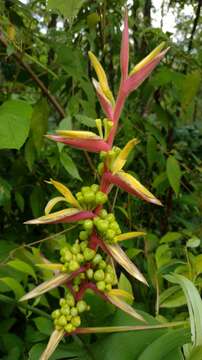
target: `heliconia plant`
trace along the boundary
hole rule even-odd
[[[126,12],[125,16],[120,55],[121,79],[118,94],[116,99],[110,89],[106,74],[99,61],[93,53],[89,52],[90,60],[97,76],[97,80],[93,79],[93,83],[101,106],[106,116],[103,120],[95,119],[98,134],[88,131],[57,130],[55,135],[46,135],[49,139],[66,144],[75,148],[99,153],[100,159],[98,166],[98,172],[100,176],[100,183],[82,187],[80,191],[74,196],[66,186],[57,181],[51,179],[49,183],[56,188],[61,195],[50,200],[45,208],[45,215],[35,219],[27,221],[26,224],[49,224],[77,222],[81,229],[79,236],[73,245],[67,244],[60,249],[60,262],[55,264],[50,262],[37,265],[47,269],[52,270],[54,275],[51,279],[44,282],[23,296],[20,301],[28,300],[41,295],[59,286],[65,286],[65,293],[59,304],[59,308],[51,312],[55,329],[52,334],[48,344],[40,359],[44,360],[49,358],[63,337],[71,334],[101,332],[102,328],[81,328],[81,321],[82,313],[91,309],[83,298],[87,289],[96,293],[104,300],[113,304],[135,318],[145,322],[144,318],[127,302],[127,298],[131,300],[131,295],[125,291],[117,288],[117,279],[114,262],[116,262],[135,278],[147,285],[147,281],[135,265],[126,255],[119,244],[121,241],[145,235],[144,231],[123,233],[113,213],[108,213],[104,206],[107,202],[109,193],[114,185],[147,202],[157,205],[162,203],[134,177],[123,170],[129,154],[138,143],[137,139],[130,140],[123,149],[113,145],[122,109],[129,94],[143,82],[166,54],[167,50],[162,50],[165,44],[161,44],[128,73],[129,57],[129,43],[128,18]],[[54,206],[60,202],[64,202],[65,208],[59,211],[53,211]],[[121,327],[111,329],[111,331],[130,331],[133,327]],[[108,332],[109,330],[103,327],[103,332]]]

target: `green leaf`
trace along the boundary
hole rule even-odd
[[[52,332],[53,330],[53,322],[50,320],[43,317],[38,317],[33,320],[37,328],[41,333],[49,336]]]
[[[195,248],[199,246],[200,246],[201,241],[200,240],[198,237],[194,236],[192,238],[188,239],[188,242],[187,240],[186,246],[190,248]]]
[[[165,243],[174,241],[179,240],[182,236],[182,234],[177,232],[168,232],[160,239],[160,243]]]
[[[23,288],[21,284],[16,280],[14,278],[8,277],[2,277],[1,279],[0,277],[0,281],[1,281],[10,289],[14,292],[17,299],[21,298],[24,294],[25,293]]]
[[[33,109],[33,112],[31,120],[31,133],[33,141],[34,144],[37,150],[39,150],[43,144],[44,140],[44,135],[47,131],[48,127],[48,119],[49,109],[47,101],[44,97],[41,100],[37,102]]]
[[[169,308],[178,307],[186,304],[186,299],[182,291],[179,286],[172,286],[165,290],[161,293],[159,299],[160,307],[165,308]]]
[[[80,9],[84,2],[84,0],[70,0],[66,1],[62,0],[48,0],[48,9],[55,10],[59,10],[60,13],[65,17],[69,19],[71,19],[75,17],[78,13]]]
[[[89,117],[84,115],[78,114],[80,115],[77,115],[75,116],[78,121],[83,124],[89,127],[96,127],[95,119]]]
[[[133,292],[132,287],[130,282],[127,278],[123,273],[121,273],[118,284],[118,288],[124,290],[133,296]],[[131,305],[133,304],[133,300],[125,299],[124,300],[124,301]]]
[[[147,151],[147,161],[150,169],[151,169],[153,165],[157,160],[158,162],[157,149],[157,144],[155,139],[152,135],[148,135],[146,151]]]
[[[31,266],[23,261],[18,259],[14,259],[16,260],[12,260],[7,263],[7,265],[19,271],[31,276],[36,280],[37,280],[37,278],[35,272]]]
[[[69,174],[70,175],[74,178],[78,179],[78,180],[82,181],[81,177],[80,176],[77,168],[71,157],[64,151],[62,151],[62,153],[60,155],[60,159],[61,163],[65,169]]]
[[[199,70],[196,70],[192,72],[187,74],[183,81],[181,85],[182,87],[181,96],[181,100],[182,110],[185,111],[190,104],[192,102],[196,95],[198,90],[201,83],[201,74]]]
[[[172,257],[172,253],[171,250],[167,244],[163,244],[158,247],[156,251],[155,256],[157,267],[158,269],[165,265],[169,263]]]
[[[179,284],[182,288],[184,292],[187,302],[189,312],[191,329],[192,339],[192,344],[195,346],[193,347],[202,346],[202,301],[199,293],[197,289],[192,282],[183,276],[178,274],[171,274],[173,275],[169,275],[165,276],[165,278],[173,283],[175,283]]]
[[[22,213],[24,210],[24,199],[22,195],[18,192],[15,192],[15,200],[17,204],[18,207],[21,211]]]
[[[23,144],[28,136],[29,131],[30,127],[30,121],[32,112],[32,108],[27,102],[19,100],[9,100],[5,102],[0,106],[0,148],[3,149],[5,148],[10,149],[20,149]]]
[[[179,163],[175,157],[173,156],[169,156],[167,160],[166,169],[168,178],[170,185],[176,194],[176,196],[178,195],[180,187],[181,172]]]

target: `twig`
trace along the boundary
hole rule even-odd
[[[195,17],[193,24],[193,29],[192,27],[191,35],[189,41],[188,48],[188,52],[190,53],[192,49],[193,45],[193,40],[196,30],[200,16],[200,13],[202,5],[202,0],[198,0],[198,4]]]

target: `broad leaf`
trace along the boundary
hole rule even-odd
[[[178,195],[180,187],[181,172],[179,163],[178,163],[177,159],[173,156],[169,156],[169,157],[167,160],[166,168],[167,172],[167,174],[170,185],[176,194],[177,195]]]

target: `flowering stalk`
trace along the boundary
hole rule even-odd
[[[103,207],[107,200],[113,184],[142,200],[158,205],[162,203],[136,179],[131,175],[123,171],[129,152],[139,143],[137,139],[130,140],[123,149],[113,146],[120,116],[127,97],[134,90],[149,76],[151,72],[164,56],[167,50],[161,51],[165,44],[161,44],[128,73],[129,53],[128,19],[126,13],[124,23],[120,56],[121,80],[116,100],[110,89],[104,69],[93,53],[89,52],[91,62],[97,75],[98,81],[93,78],[93,83],[102,108],[107,118],[95,120],[98,134],[87,131],[76,131],[60,130],[54,135],[45,135],[50,139],[77,148],[100,153],[100,161],[98,171],[101,177],[100,183],[82,187],[80,191],[74,196],[66,186],[52,179],[48,182],[62,194],[49,201],[45,208],[45,215],[35,219],[27,221],[26,224],[48,224],[74,222],[78,222],[81,227],[79,237],[72,246],[68,244],[60,249],[60,263],[54,264],[37,264],[43,268],[54,271],[52,279],[44,282],[21,298],[21,301],[28,300],[62,285],[66,287],[64,298],[60,299],[59,308],[53,311],[52,316],[55,328],[47,347],[40,360],[48,359],[62,338],[65,334],[84,333],[85,329],[80,327],[82,313],[91,309],[84,299],[85,293],[89,289],[140,321],[145,321],[139,313],[124,300],[132,297],[127,292],[117,288],[117,279],[114,266],[114,261],[119,263],[124,269],[136,279],[147,285],[146,279],[126,255],[120,246],[119,242],[139,236],[145,236],[144,232],[134,232],[122,233],[114,214],[110,213]],[[68,206],[64,209],[52,213],[53,208],[61,202]],[[86,332],[90,332],[89,327]]]

